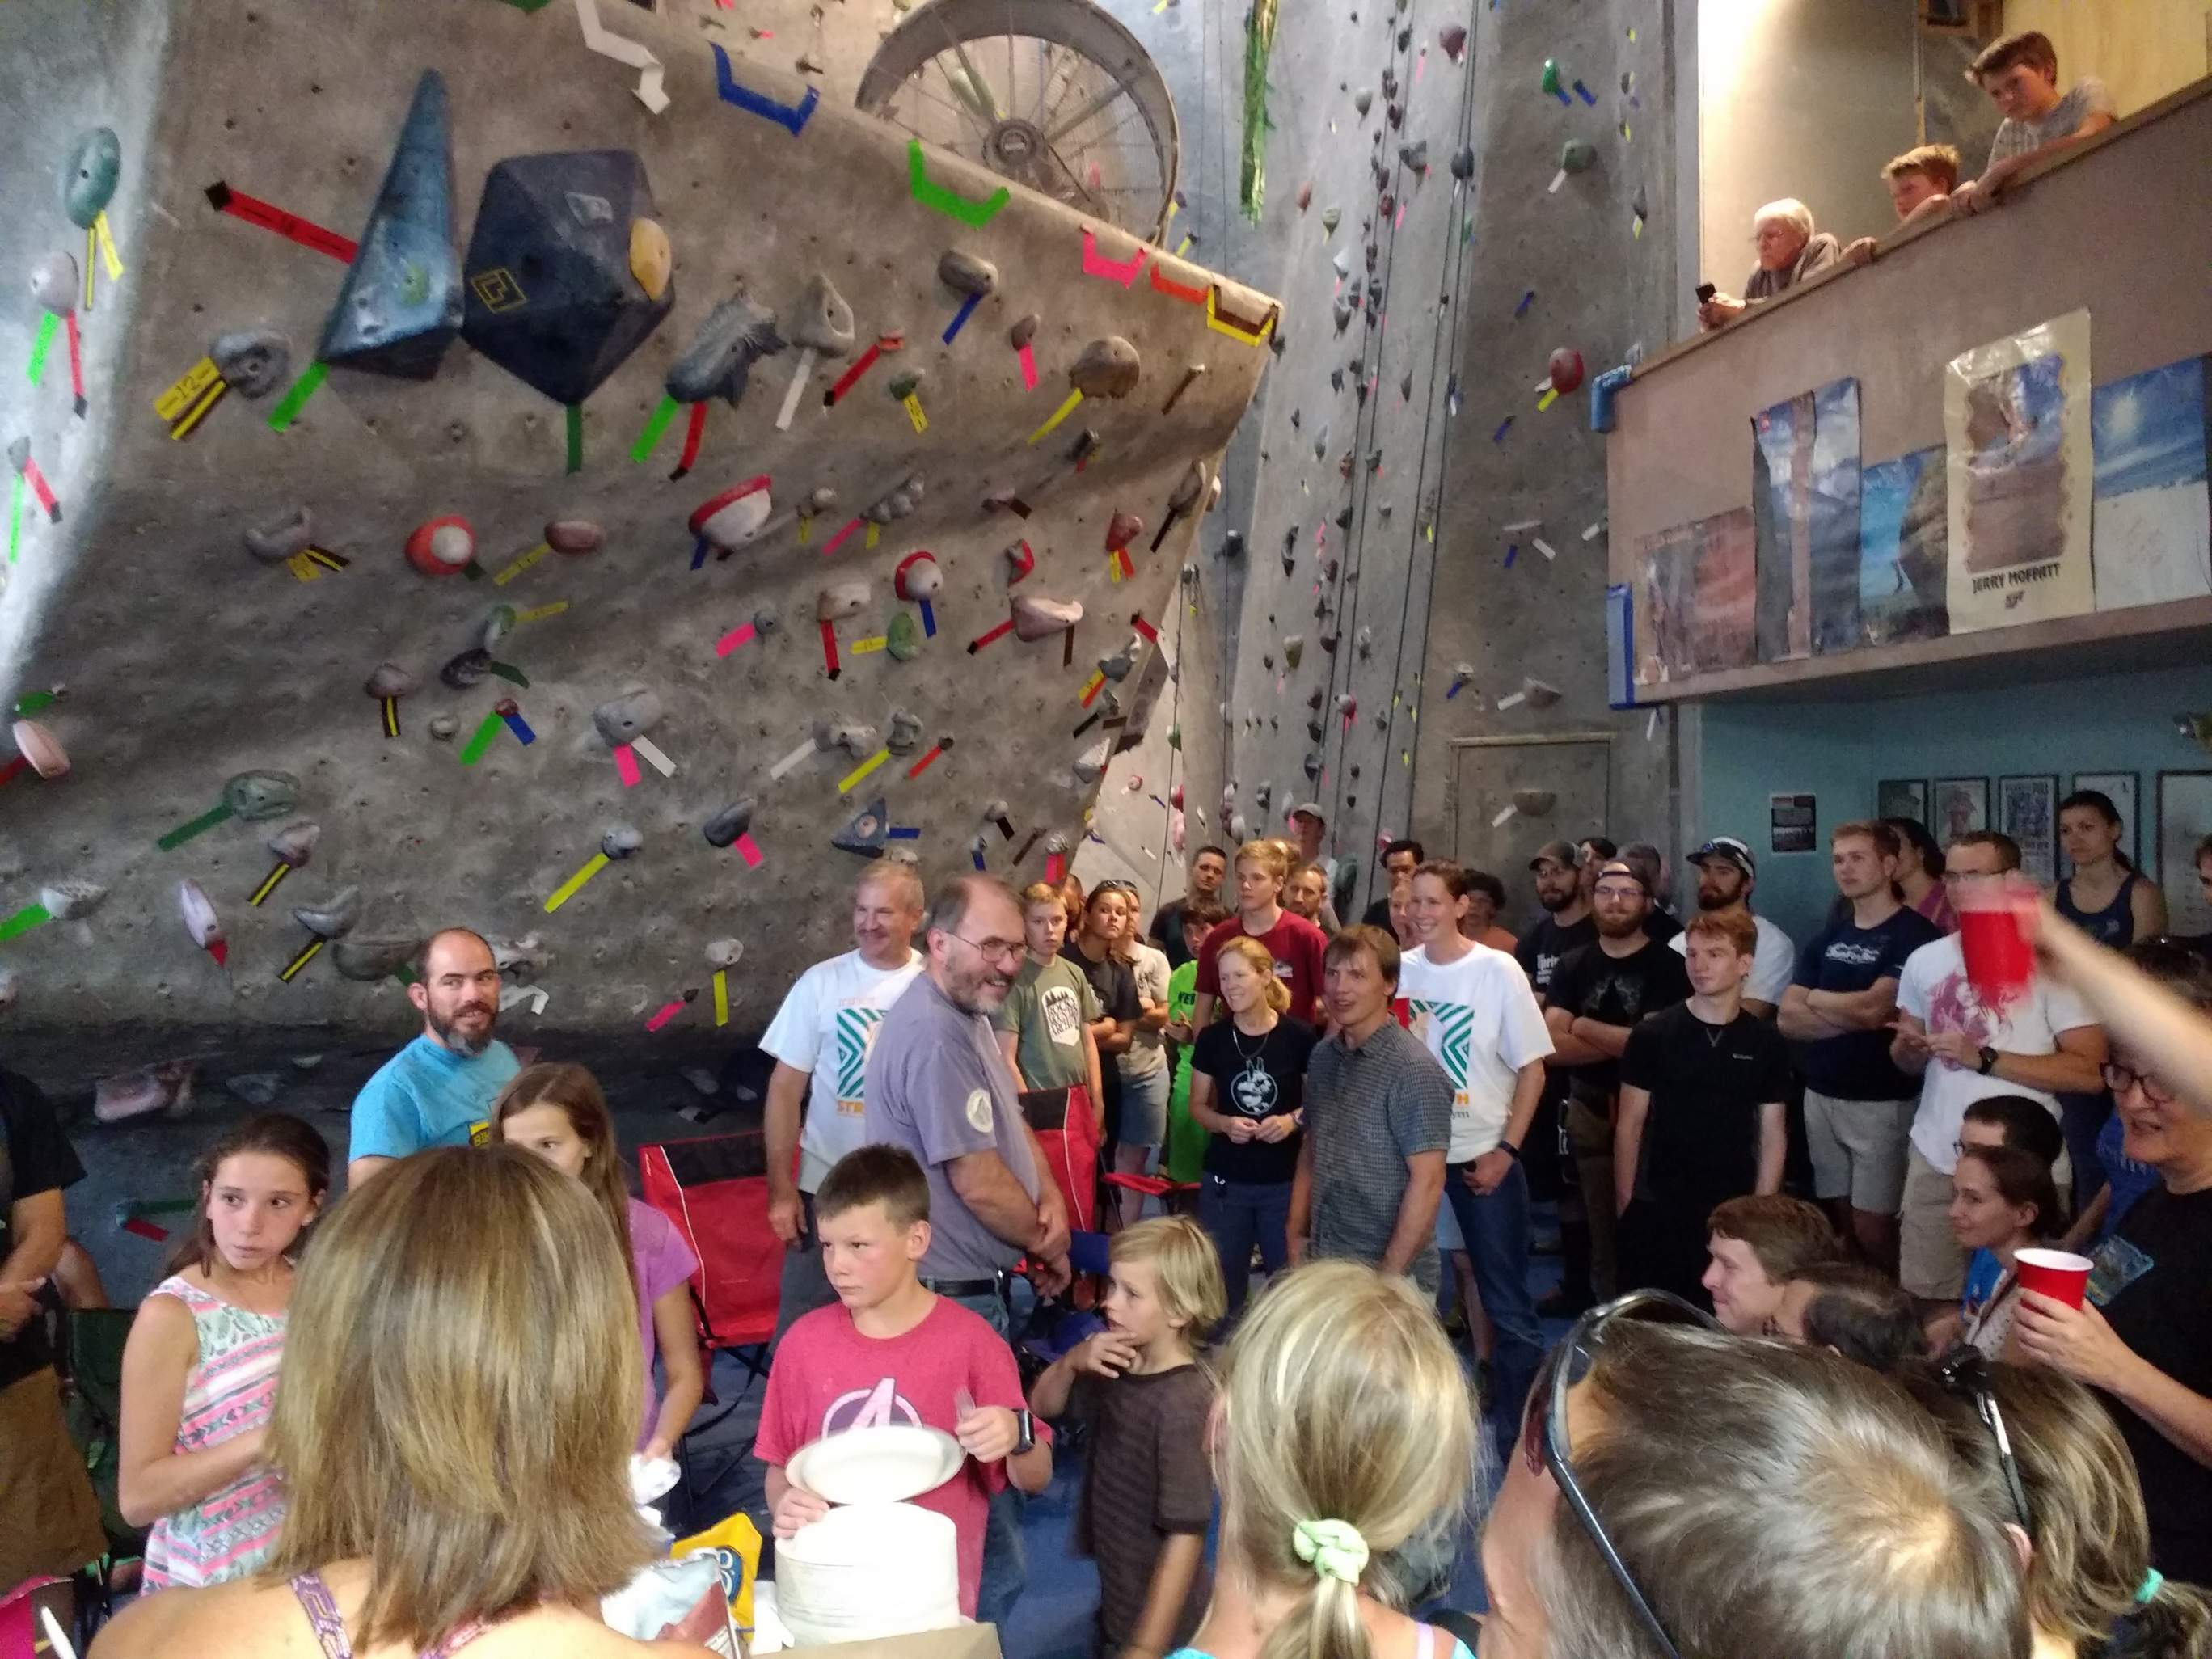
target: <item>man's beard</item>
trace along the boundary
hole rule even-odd
[[[1571,889],[1562,893],[1540,889],[1537,895],[1540,907],[1553,914],[1570,907],[1579,896],[1578,889]]]
[[[1746,904],[1745,896],[1740,892],[1733,896],[1723,896],[1700,887],[1698,896],[1698,905],[1701,911],[1711,912]]]
[[[486,1022],[481,1036],[463,1033],[455,1023],[469,1006],[456,1011],[453,1022],[443,1020],[433,1011],[428,1015],[430,1024],[440,1042],[450,1051],[465,1059],[477,1058],[487,1050],[493,1038],[496,1015],[495,1008],[486,1008]]]
[[[1641,929],[1646,917],[1640,915],[1631,919],[1600,913],[1595,918],[1597,930],[1601,936],[1613,939],[1620,939],[1632,935]]]
[[[972,977],[949,974],[944,988],[948,1000],[964,1014],[989,1016],[996,1012],[1011,988],[1011,978],[1000,984],[994,972],[987,967]]]

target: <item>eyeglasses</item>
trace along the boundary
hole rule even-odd
[[[1570,1390],[1589,1375],[1608,1328],[1623,1320],[1680,1325],[1710,1330],[1720,1328],[1713,1317],[1671,1293],[1643,1290],[1623,1296],[1584,1314],[1547,1358],[1530,1392],[1523,1419],[1521,1451],[1531,1474],[1548,1469],[1566,1502],[1660,1649],[1672,1659],[1680,1659],[1680,1651],[1633,1577],[1575,1476],[1571,1456],[1567,1404]]]
[[[1011,942],[995,939],[976,941],[951,930],[946,930],[947,935],[967,944],[988,962],[1005,963],[1010,960],[1018,960],[1024,954],[1025,947],[1022,942]]]
[[[1971,1402],[1990,1433],[2001,1469],[2016,1517],[2032,1540],[2035,1533],[2020,1469],[2012,1451],[2003,1419],[1991,1388],[1987,1359],[1979,1350],[1962,1345],[1951,1350],[1936,1364],[1937,1376],[1946,1390]]]
[[[2102,1067],[2103,1080],[2107,1089],[2116,1097],[2132,1088],[2140,1088],[2146,1100],[2154,1104],[2162,1106],[2172,1104],[2175,1095],[2145,1073],[2118,1061],[2107,1061]]]

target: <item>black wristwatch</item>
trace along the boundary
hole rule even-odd
[[[1018,1425],[1018,1435],[1012,1455],[1024,1455],[1034,1449],[1036,1443],[1034,1417],[1028,1408],[1018,1408],[1016,1412]]]
[[[1496,1149],[1504,1152],[1516,1163],[1521,1161],[1522,1152],[1518,1146],[1501,1139],[1497,1144]]]
[[[1984,1045],[1979,1050],[1978,1074],[1986,1076],[1991,1073],[1999,1059],[1999,1053],[1993,1047]]]

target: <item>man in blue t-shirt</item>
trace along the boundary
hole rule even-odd
[[[484,939],[465,928],[448,928],[434,935],[423,950],[418,978],[408,987],[409,1000],[423,1016],[423,1031],[376,1071],[354,1100],[348,1172],[349,1188],[357,1188],[392,1161],[431,1146],[483,1144],[489,1138],[489,1115],[495,1095],[520,1067],[512,1049],[494,1036],[501,982],[493,952]]]
[[[1778,1012],[1781,1032],[1802,1042],[1807,1137],[1817,1194],[1873,1262],[1894,1274],[1910,1131],[1917,1109],[1917,1081],[1899,1070],[1889,1055],[1899,977],[1912,951],[1942,936],[1937,927],[1901,902],[1894,881],[1901,846],[1893,828],[1874,821],[1840,824],[1832,833],[1832,866],[1837,887],[1850,908],[1805,945]]]

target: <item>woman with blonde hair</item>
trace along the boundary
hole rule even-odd
[[[632,1265],[639,1336],[644,1365],[640,1452],[649,1459],[666,1458],[682,1437],[704,1394],[704,1369],[689,1285],[700,1266],[691,1248],[667,1217],[631,1197],[610,1109],[595,1076],[579,1064],[538,1063],[526,1067],[509,1080],[494,1103],[491,1119],[495,1139],[534,1152],[584,1186],[608,1219]],[[668,1382],[665,1395],[655,1399],[652,1369],[658,1355]]]
[[[1460,1364],[1420,1291],[1408,1280],[1338,1259],[1305,1265],[1267,1288],[1240,1328],[1225,1355],[1213,1455],[1223,1518],[1214,1593],[1207,1613],[1184,1654],[1191,1659],[1469,1659],[1464,1646],[1402,1611],[1426,1587],[1434,1561],[1448,1559],[1471,1502],[1477,1471],[1474,1409]]]
[[[1289,1016],[1290,991],[1275,975],[1273,958],[1261,942],[1240,935],[1220,945],[1216,959],[1216,981],[1229,1016],[1200,1030],[1194,1046],[1188,1103],[1192,1121],[1210,1133],[1199,1195],[1199,1219],[1222,1256],[1231,1320],[1243,1310],[1249,1290],[1251,1254],[1257,1245],[1264,1271],[1272,1275],[1288,1265],[1288,1212],[1302,1140],[1303,1082],[1317,1035],[1310,1025]]]
[[[637,1435],[640,1370],[629,1263],[582,1187],[517,1147],[433,1149],[399,1161],[335,1208],[300,1272],[267,1450],[289,1498],[287,1523],[263,1577],[143,1598],[103,1629],[92,1659],[151,1659],[219,1652],[232,1659],[323,1655],[327,1659],[442,1659],[465,1646],[471,1659],[703,1659],[703,1647],[633,1642],[600,1622],[599,1599],[626,1583],[657,1552],[630,1497],[627,1463]]]

